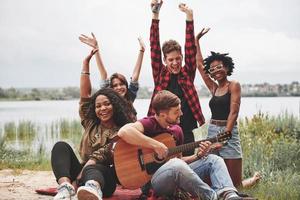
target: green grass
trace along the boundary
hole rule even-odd
[[[0,131],[5,131],[1,134],[0,141],[0,169],[10,168],[13,169],[20,169],[43,170],[51,170],[50,158],[51,150],[52,146],[58,141],[65,141],[74,146],[76,152],[77,151],[81,138],[82,133],[82,129],[79,121],[75,120],[71,121],[63,119],[54,122],[49,125],[44,125],[44,127],[40,127],[40,125],[29,121],[22,121],[18,123],[13,122],[9,122],[4,124],[4,129],[0,129]],[[34,141],[40,144],[37,146],[33,146]],[[46,148],[46,143],[50,147]],[[13,148],[17,146],[19,148]],[[44,139],[41,141],[42,137]]]
[[[287,113],[277,116],[271,116],[259,113],[250,119],[246,118],[239,121],[239,132],[241,139],[243,151],[243,176],[246,178],[252,176],[255,171],[260,171],[263,177],[261,181],[254,187],[247,189],[243,189],[244,192],[263,200],[276,199],[280,200],[293,199],[300,199],[300,119]],[[36,139],[41,128],[39,125],[29,121],[17,123],[12,122],[4,124],[4,128],[1,128],[0,131],[4,131],[0,140],[0,169],[8,168],[17,169],[51,170],[50,161],[50,152],[42,142],[38,150],[33,151],[30,144]],[[79,121],[60,120],[44,127],[44,134],[54,143],[59,140],[64,140],[76,147],[78,147],[81,139],[82,129]],[[19,151],[9,148],[9,143],[14,141],[16,138],[22,141],[26,141],[30,140],[32,142],[24,142],[28,147]],[[195,135],[205,137],[207,130],[207,125],[198,129]]]
[[[245,119],[240,121],[239,126],[239,131],[241,138],[243,154],[244,177],[252,176],[253,172],[258,171],[262,173],[263,177],[258,185],[245,191],[260,199],[300,199],[300,145],[299,141],[300,131],[300,119],[294,116],[284,113],[278,116],[269,116],[262,113],[259,113],[251,119]]]
[[[45,155],[43,147],[41,146],[37,153],[33,153],[28,150],[20,151],[11,149],[7,149],[4,143],[4,140],[0,140],[0,169],[4,169],[8,168],[13,169],[21,169],[42,170],[49,170],[51,169],[49,160],[48,156]]]
[[[292,199],[300,199],[300,127],[300,119],[286,112],[277,116],[270,116],[260,112],[251,119],[246,118],[239,121],[239,132],[241,140],[243,152],[243,178],[253,177],[254,172],[258,171],[262,173],[263,178],[258,184],[251,188],[245,189],[240,189],[244,192],[260,199],[272,200],[275,199],[281,200]],[[196,130],[195,135],[199,138],[205,138],[207,134],[207,125]]]

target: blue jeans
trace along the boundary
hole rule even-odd
[[[242,151],[239,134],[238,133],[238,129],[236,125],[235,125],[231,131],[232,135],[231,139],[228,140],[227,144],[222,147],[217,153],[215,154],[220,156],[224,159],[238,159],[242,158]],[[214,137],[219,133],[224,131],[226,127],[227,126],[218,126],[213,124],[209,124],[207,137],[210,138]]]
[[[202,199],[213,200],[217,199],[218,195],[228,190],[236,190],[232,183],[225,164],[222,158],[214,155],[209,155],[208,157],[194,162],[189,165],[181,159],[175,158],[170,160],[158,169],[154,174],[151,181],[152,186],[154,190],[156,195],[171,195],[175,193],[176,188],[180,188],[194,196]],[[213,184],[212,188],[200,179],[206,176],[210,176]]]
[[[206,157],[193,162],[189,165],[198,176],[202,179],[204,179],[209,176],[212,184],[211,189],[215,191],[219,197],[223,192],[230,190],[237,191],[233,184],[225,163],[223,159],[216,155],[210,154]]]

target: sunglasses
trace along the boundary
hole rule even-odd
[[[216,72],[222,69],[223,68],[223,64],[217,64],[219,65],[211,66],[210,67],[208,70],[209,74],[210,73]]]

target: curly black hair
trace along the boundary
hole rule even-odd
[[[95,103],[96,99],[99,95],[103,95],[107,97],[111,103],[113,107],[113,119],[116,125],[120,127],[128,123],[133,122],[131,115],[133,111],[129,108],[125,99],[120,96],[117,92],[110,88],[104,88],[97,91],[97,92],[92,95],[89,108],[88,113],[89,118],[94,119],[96,123],[100,124],[101,123],[100,119],[96,116],[95,109]]]
[[[209,71],[208,71],[212,62],[217,60],[218,61],[222,61],[223,65],[228,69],[227,74],[229,77],[232,73],[234,68],[234,64],[232,58],[228,56],[228,53],[220,54],[222,53],[216,53],[212,51],[211,50],[211,55],[204,59],[204,69],[206,73],[209,73]]]

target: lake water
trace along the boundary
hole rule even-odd
[[[59,140],[66,140],[75,146],[79,143],[81,131],[79,127],[79,133],[73,133],[68,129],[66,134],[62,129],[60,119],[67,119],[68,121],[75,120],[79,120],[78,107],[78,100],[70,100],[68,101],[14,101],[0,102],[0,138],[5,137],[5,143],[7,147],[19,150],[29,149],[36,152],[41,146],[49,153],[54,143]],[[287,112],[295,116],[300,117],[300,97],[253,97],[251,98],[242,98],[242,102],[239,115],[239,118],[249,117],[250,118],[259,112],[267,113],[270,115],[276,115]],[[20,132],[19,128],[11,128],[18,133],[5,133],[4,123],[13,122],[18,125],[21,121],[31,121],[34,125],[34,129],[33,134],[27,137],[27,129],[25,129],[25,134]],[[146,116],[150,99],[138,99],[133,103],[138,113],[138,119]],[[211,114],[208,105],[209,98],[200,98],[203,113],[206,119],[209,120]]]
[[[0,102],[0,125],[6,122],[12,121],[17,122],[21,120],[30,120],[34,122],[41,123],[47,123],[64,118],[70,119],[79,119],[78,110],[78,100],[70,100],[68,101],[7,101]],[[241,104],[239,116],[241,118],[247,117],[251,117],[261,111],[264,113],[267,113],[271,115],[277,115],[281,113],[286,111],[300,117],[300,97],[244,97]],[[138,113],[138,118],[146,116],[150,99],[138,99],[133,103]],[[201,98],[200,100],[203,113],[207,121],[209,119],[211,114],[208,105],[209,98]]]

